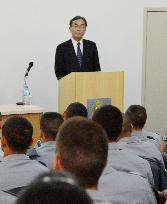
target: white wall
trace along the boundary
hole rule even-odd
[[[88,28],[85,38],[95,41],[97,43],[102,70],[105,71],[125,70],[125,108],[134,103],[141,103],[141,87],[142,65],[143,11],[143,7],[167,7],[167,0],[106,0],[102,1],[98,0],[86,0],[82,1],[72,0],[28,0],[0,0],[0,68],[1,72],[0,77],[0,104],[7,103],[14,103],[21,100],[21,95],[23,84],[23,78],[26,69],[30,61],[34,61],[34,66],[29,75],[29,83],[31,92],[33,96],[33,104],[45,107],[48,110],[57,110],[57,81],[54,72],[54,58],[56,46],[60,43],[70,38],[68,27],[69,20],[76,15],[80,15],[85,16],[88,22]]]

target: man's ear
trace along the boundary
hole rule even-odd
[[[69,26],[69,30],[71,34],[71,26]]]
[[[68,112],[64,111],[63,116],[64,121],[67,120],[67,113]]]
[[[39,136],[39,140],[40,138],[41,142],[45,142],[45,139],[43,131],[40,129]]]
[[[1,142],[1,149],[4,151],[3,149],[5,149],[3,148],[9,146],[7,145],[7,141],[5,137],[3,136],[2,135]]]
[[[57,152],[54,157],[53,164],[53,169],[58,172],[63,170],[61,163],[61,161],[60,156]]]
[[[124,133],[124,129],[123,126],[121,132],[116,141],[117,142],[123,137]]]

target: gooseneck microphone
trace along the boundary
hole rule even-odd
[[[33,65],[33,62],[30,62],[28,67],[26,71],[25,77],[28,76],[29,72]]]

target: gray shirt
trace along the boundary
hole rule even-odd
[[[16,196],[14,196],[5,192],[1,191],[0,192],[0,204],[14,204],[16,200]]]
[[[143,129],[141,132],[143,137],[147,137],[145,138],[149,139],[149,141],[153,143],[159,150],[160,148],[160,147],[162,140],[162,136],[156,133],[147,131]],[[139,133],[140,135],[140,130]]]
[[[162,155],[155,145],[153,144],[144,137],[139,137],[138,134],[136,134],[131,137],[127,137],[120,139],[118,143],[120,147],[125,149],[126,148],[132,152],[132,153],[137,155],[145,159],[154,161],[158,163],[162,164],[162,166],[164,166],[164,162],[162,156]]]
[[[108,160],[107,166],[106,167],[104,171],[108,170],[107,169],[112,167],[113,168],[119,171],[130,172],[137,172],[142,176],[146,178],[147,178],[150,183],[150,184],[154,185],[154,181],[151,169],[149,164],[148,161],[145,160],[134,154],[127,149],[122,148],[121,149],[117,143],[109,143]]]
[[[148,180],[134,173],[128,173],[116,171],[115,172],[108,174],[104,175],[100,178],[99,185],[99,189],[103,190],[104,193],[105,191],[105,198],[109,201],[113,203],[120,204],[157,204],[157,202],[149,183],[148,184]]]
[[[95,204],[113,204],[109,201],[108,201],[105,195],[105,194],[106,193],[101,190],[92,190],[88,189],[87,192],[90,196]]]
[[[41,162],[45,163],[48,168],[52,166],[53,159],[55,151],[56,142],[54,141],[47,141],[49,142],[42,143],[41,146],[36,148],[37,154],[40,156],[36,158],[38,161],[43,161]]]
[[[0,190],[7,190],[19,187],[25,186],[30,182],[37,176],[42,173],[48,171],[48,168],[44,166],[38,162],[34,160],[30,160],[29,157],[23,154],[14,154],[12,155],[11,155],[4,157],[0,163]]]

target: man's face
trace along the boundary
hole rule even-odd
[[[73,21],[71,26],[70,27],[70,31],[72,35],[73,39],[77,40],[77,41],[81,40],[84,35],[86,30],[86,26],[84,21],[82,19],[78,19],[78,20]]]

